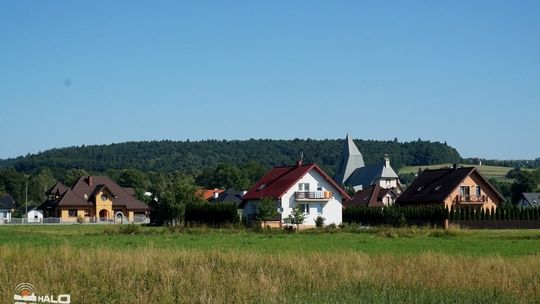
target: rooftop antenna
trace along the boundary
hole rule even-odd
[[[300,155],[300,161],[303,162],[304,156],[303,152],[301,152]]]

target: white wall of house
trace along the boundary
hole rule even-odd
[[[306,217],[304,225],[309,226],[314,226],[316,217],[321,216],[325,218],[325,224],[335,224],[337,225],[342,223],[342,197],[338,190],[327,181],[317,171],[311,170],[289,189],[286,192],[281,198],[281,204],[279,207],[283,208],[282,219],[284,219],[290,215],[293,209],[303,204],[308,206],[305,213]],[[299,184],[309,184],[309,192],[314,192],[321,191],[322,197],[324,197],[324,190],[333,192],[329,199],[312,199],[300,201],[297,200],[295,194],[299,190]],[[253,214],[257,212],[257,208],[258,200],[250,200],[246,202],[244,209],[244,215]]]
[[[0,223],[9,222],[11,221],[11,210],[7,209],[0,209]]]
[[[33,209],[35,210],[30,210],[27,215],[27,219],[29,223],[39,223],[43,221],[43,212],[39,210],[37,210]]]
[[[380,178],[378,182],[380,187],[385,189],[396,188],[398,187],[398,180],[394,178]]]

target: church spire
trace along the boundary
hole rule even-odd
[[[345,183],[346,181],[356,169],[366,166],[365,165],[362,154],[354,143],[351,137],[347,133],[345,143],[343,147],[342,158],[339,165],[334,178],[337,183],[341,185]]]

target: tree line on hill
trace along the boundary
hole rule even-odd
[[[63,174],[66,170],[74,168],[83,169],[89,172],[105,172],[112,169],[135,169],[146,172],[155,171],[195,173],[214,168],[221,164],[228,164],[238,166],[251,162],[255,162],[267,169],[277,165],[286,165],[294,163],[303,154],[306,162],[315,162],[324,170],[330,174],[334,173],[341,159],[344,140],[324,139],[325,140],[299,139],[289,140],[252,139],[248,140],[240,140],[170,141],[132,142],[107,145],[97,145],[54,149],[39,153],[0,161],[0,168],[12,167],[19,172],[36,174],[47,167],[56,173]],[[363,154],[366,164],[371,164],[382,161],[384,154],[390,154],[393,168],[398,169],[404,166],[451,163],[460,159],[459,152],[444,143],[425,141],[399,142],[397,138],[392,141],[354,140]]]

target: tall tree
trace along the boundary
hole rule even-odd
[[[257,219],[263,222],[263,227],[266,227],[266,222],[275,218],[278,213],[277,211],[277,207],[276,202],[273,198],[269,197],[265,197],[265,198],[260,199],[258,209]]]

